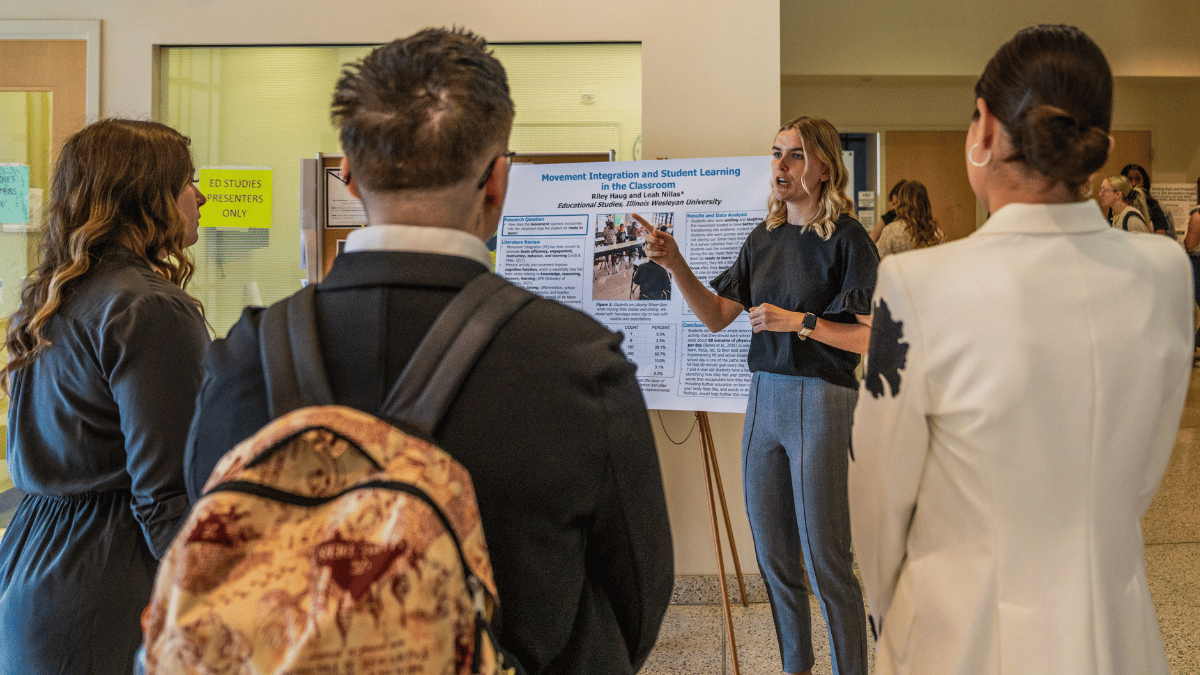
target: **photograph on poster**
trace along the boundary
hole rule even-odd
[[[665,269],[655,263],[649,266],[645,264],[648,260],[643,249],[644,241],[639,230],[639,225],[629,213],[596,214],[592,300],[668,300],[670,296],[670,281]],[[646,219],[661,230],[673,233],[673,212],[642,214]]]
[[[671,278],[669,272],[655,261],[648,259],[638,260],[632,275],[630,291],[630,299],[665,301],[671,299]]]

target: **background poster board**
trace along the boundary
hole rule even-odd
[[[0,164],[0,223],[26,225],[30,222],[30,169],[28,165],[16,164]]]
[[[325,166],[325,227],[330,228],[357,228],[365,226],[367,222],[366,214],[361,202],[358,198],[351,194],[347,184],[349,179],[344,178],[340,163],[336,166]]]
[[[1153,185],[1151,189],[1152,196],[1158,201],[1161,208],[1174,223],[1177,238],[1182,242],[1185,237],[1191,209],[1197,205],[1197,186],[1193,183],[1166,183]]]
[[[643,255],[643,240],[630,213],[636,213],[677,238],[684,256],[700,279],[706,282],[731,265],[748,233],[765,218],[770,178],[770,157],[745,157],[552,165],[512,165],[508,195],[497,238],[497,272],[522,287],[587,312],[611,329],[624,332],[624,352],[638,367],[638,378],[649,408],[743,413],[750,379],[745,360],[751,333],[745,313],[719,333],[711,334],[691,312],[662,269]]]

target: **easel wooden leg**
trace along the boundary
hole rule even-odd
[[[716,482],[717,494],[720,500],[727,536],[730,547],[743,606],[748,607],[748,601],[735,540],[734,540],[731,523],[714,443],[708,417],[705,411],[698,412],[702,443],[711,459],[712,467]]]
[[[720,588],[730,646],[734,675],[740,675],[740,670],[728,591],[726,584],[725,568],[720,538],[719,522],[716,513],[716,499],[714,495],[714,474],[716,478],[716,490],[719,494],[729,541],[744,607],[748,605],[733,536],[713,442],[706,412],[697,410],[696,415],[700,425],[709,506],[718,566]]]

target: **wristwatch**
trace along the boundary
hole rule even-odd
[[[814,314],[806,312],[803,320],[802,327],[797,333],[797,334],[801,340],[806,340],[808,336],[816,327],[818,317]]]

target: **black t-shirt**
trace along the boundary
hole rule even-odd
[[[824,240],[814,231],[786,223],[770,231],[762,223],[750,233],[733,265],[710,282],[717,294],[749,308],[768,303],[790,311],[810,312],[823,319],[843,323],[857,323],[857,315],[870,315],[879,259],[876,247],[859,221],[844,213],[836,222],[836,229],[828,241]],[[832,347],[813,339],[802,340],[793,332],[763,331],[752,335],[747,360],[750,371],[820,378],[837,386],[858,387],[854,372],[860,355]]]
[[[640,287],[639,299],[665,300],[670,299],[671,283],[669,273],[660,265],[653,261],[645,261],[635,269],[632,280],[633,284]]]

